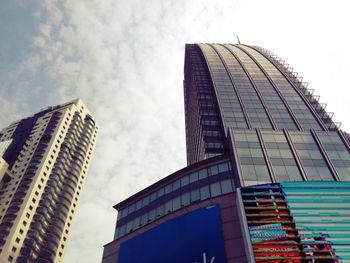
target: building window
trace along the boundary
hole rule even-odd
[[[324,180],[328,180],[333,181],[334,179],[328,168],[326,163],[311,133],[300,133],[290,132],[291,138],[297,153],[302,163],[307,176],[309,180],[317,180],[315,181]]]
[[[270,176],[267,167],[263,154],[261,146],[257,135],[255,131],[241,131],[235,130],[233,132],[234,142],[236,147],[239,160],[241,164],[241,172],[243,179],[247,182],[271,182]]]

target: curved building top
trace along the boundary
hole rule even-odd
[[[313,96],[312,91],[307,89],[307,85],[278,58],[271,53],[259,47],[245,45],[223,44],[187,44],[185,58],[185,78],[184,82],[185,98],[186,132],[188,164],[223,153],[227,148],[227,134],[228,128],[241,129],[250,129],[306,131],[312,129],[320,131],[337,130],[337,124],[332,121],[331,114],[325,112],[324,105],[319,103],[319,96]]]

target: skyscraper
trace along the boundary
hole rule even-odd
[[[72,225],[72,220],[76,213],[78,201],[85,181],[93,150],[95,146],[98,126],[81,100],[78,99],[68,103],[44,109],[32,116],[16,121],[1,131],[0,138],[0,150],[2,157],[0,164],[3,168],[0,177],[0,262],[62,262]]]
[[[327,113],[324,106],[302,80],[286,63],[270,52],[258,47],[244,45],[216,44],[187,44],[185,54],[185,78],[184,82],[186,138],[188,167],[176,172],[116,205],[118,216],[114,240],[104,247],[103,263],[150,262],[152,258],[157,262],[347,262],[350,258],[350,148],[348,136],[339,129],[339,124],[332,121],[332,113]]]

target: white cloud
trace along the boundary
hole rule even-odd
[[[39,48],[43,48],[44,47],[46,42],[44,38],[42,37],[34,37],[33,40],[34,47],[35,46]]]
[[[349,121],[348,90],[350,61],[348,25],[350,20],[346,13],[349,8],[347,1],[315,1],[294,1],[260,0],[229,1],[196,0],[190,1],[153,0],[147,1],[135,0],[103,1],[83,0],[67,1],[45,1],[40,10],[32,16],[38,23],[38,34],[32,36],[32,44],[36,49],[23,58],[24,63],[7,76],[0,76],[1,83],[6,87],[16,86],[16,96],[10,97],[3,96],[14,103],[6,111],[19,112],[24,116],[46,105],[60,103],[75,97],[81,97],[90,109],[101,126],[97,147],[64,262],[100,262],[104,243],[112,242],[116,213],[111,207],[116,203],[185,165],[185,150],[183,100],[182,84],[185,43],[202,42],[235,42],[238,34],[243,43],[258,45],[271,50],[285,59],[309,82],[336,113],[336,120]],[[39,105],[33,105],[33,94],[46,94]],[[350,131],[350,125],[346,122],[345,127]]]

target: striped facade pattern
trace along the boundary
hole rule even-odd
[[[241,189],[241,197],[244,208],[245,219],[249,230],[250,242],[256,263],[258,262],[350,262],[350,182],[285,182],[283,183],[269,184],[246,187]]]

